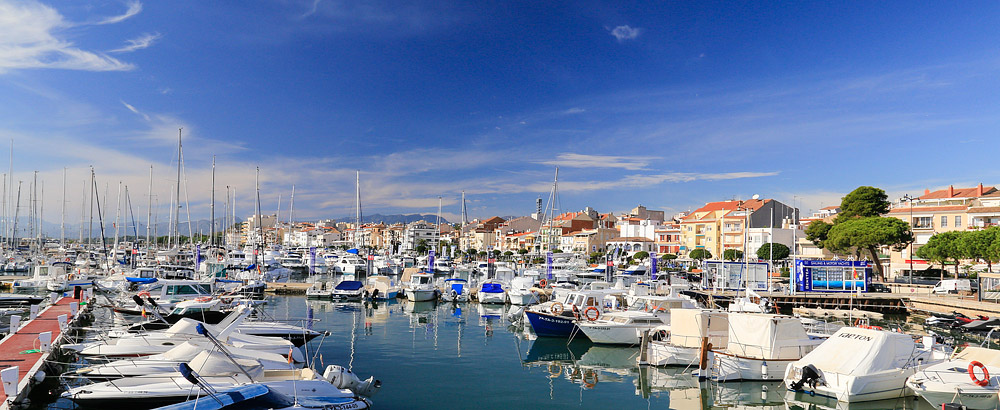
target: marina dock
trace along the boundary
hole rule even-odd
[[[6,410],[19,407],[33,386],[39,383],[38,372],[45,371],[43,367],[55,348],[60,344],[66,332],[75,322],[88,305],[79,305],[80,300],[69,297],[60,297],[56,302],[39,311],[35,318],[21,324],[15,333],[9,334],[0,341],[0,371],[5,372],[17,367],[16,385],[11,385],[9,376],[0,376],[3,380],[3,388],[0,392],[3,401],[0,410]],[[50,334],[48,350],[41,347],[41,336],[46,333]],[[60,326],[60,319],[67,321],[65,326]],[[76,303],[76,315],[71,314]]]

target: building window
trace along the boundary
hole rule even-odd
[[[915,228],[932,228],[932,217],[914,217],[911,225]]]
[[[956,215],[955,218],[955,227],[960,227],[962,222],[961,223],[962,219],[961,215]]]
[[[941,216],[941,221],[940,226],[943,227],[947,227],[948,225],[947,216]]]

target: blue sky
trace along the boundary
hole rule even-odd
[[[1000,103],[999,4],[990,2],[936,3],[716,2],[537,2],[264,0],[252,2],[46,1],[0,0],[0,147],[14,139],[14,179],[28,181],[36,170],[45,184],[45,219],[57,222],[64,167],[69,177],[67,220],[76,222],[90,164],[114,204],[118,181],[128,184],[136,211],[145,209],[150,164],[154,173],[154,200],[165,210],[175,177],[177,129],[184,127],[187,196],[193,216],[207,216],[212,156],[216,157],[219,206],[227,185],[237,188],[237,214],[251,213],[254,168],[260,166],[263,208],[273,213],[281,194],[284,214],[293,183],[297,218],[334,217],[353,214],[355,170],[360,170],[365,213],[434,213],[442,195],[445,216],[455,219],[461,190],[466,190],[471,217],[531,213],[537,197],[547,198],[556,165],[560,166],[560,208],[566,212],[587,206],[618,213],[640,204],[670,213],[697,208],[706,202],[758,194],[810,209],[839,203],[839,197],[861,184],[883,187],[894,197],[949,185],[1000,184],[1000,171],[996,167]]]

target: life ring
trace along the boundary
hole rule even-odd
[[[224,257],[220,255],[220,257],[219,255],[217,259],[220,263],[221,262],[224,260]]]
[[[550,363],[548,366],[549,377],[551,378],[555,378],[559,377],[562,372],[562,367],[560,363]]]
[[[584,374],[582,379],[586,387],[590,389],[594,388],[598,382],[598,378],[597,373],[592,370],[587,370]]]
[[[75,277],[73,273],[68,274],[68,277],[67,277],[69,281],[70,281],[74,280],[74,276]]]
[[[66,257],[64,261],[67,262],[71,262],[71,258],[70,257]]]
[[[539,282],[539,286],[542,288],[544,288],[546,287],[548,283],[546,279],[541,279]]]
[[[759,297],[758,297],[755,296],[750,298],[750,302],[755,304],[759,304],[761,300]]]
[[[591,306],[584,309],[583,314],[584,316],[587,320],[592,322],[598,320],[600,316],[600,310],[593,306]],[[590,312],[594,312],[593,318],[590,313]]]
[[[554,302],[550,307],[550,313],[557,316],[562,314],[564,311],[564,305],[560,302]]]
[[[137,296],[142,297],[148,297],[150,296],[150,292],[148,291],[142,291],[138,292]]]
[[[204,297],[199,297],[195,299],[195,301],[200,302],[207,302],[212,300],[213,298],[209,296],[202,296]]]
[[[985,365],[978,361],[972,361],[968,367],[968,372],[974,384],[981,386],[988,386],[990,383],[990,376],[988,371]],[[983,374],[983,378],[981,379],[976,376],[975,369],[977,368],[981,369]]]
[[[574,316],[575,319],[578,320],[580,319],[580,312],[579,308],[575,305],[572,305],[572,312]]]

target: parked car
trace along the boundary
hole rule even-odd
[[[889,287],[883,284],[879,283],[871,283],[868,288],[868,292],[873,293],[890,293],[893,291]]]

